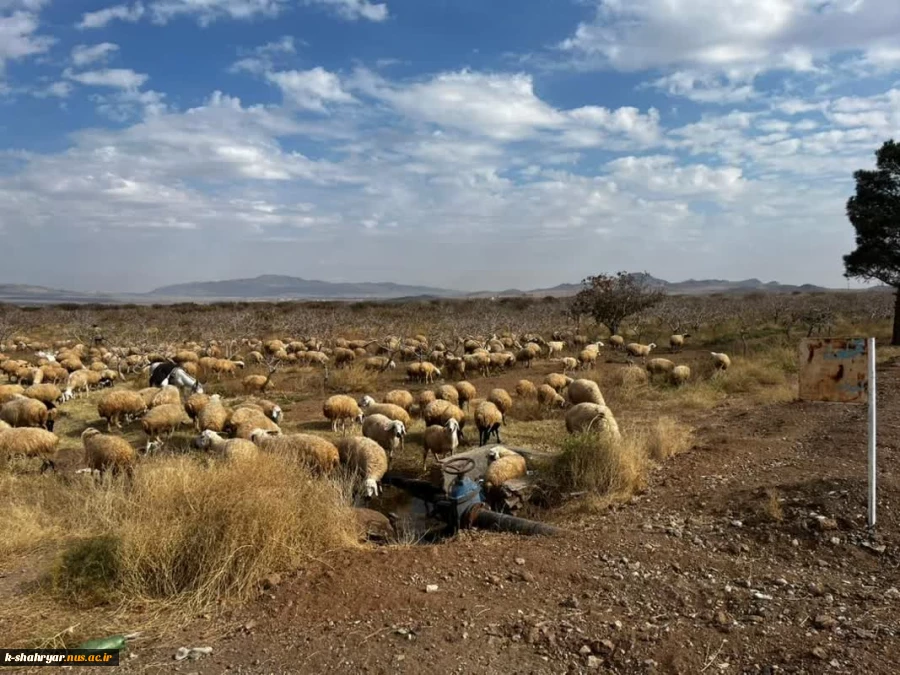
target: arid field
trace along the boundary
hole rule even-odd
[[[10,456],[0,468],[0,628],[4,646],[71,646],[106,635],[138,633],[122,656],[125,673],[424,673],[578,673],[895,673],[900,637],[899,484],[893,467],[900,458],[900,350],[888,347],[894,296],[875,292],[671,297],[621,322],[619,349],[606,327],[574,318],[566,298],[373,303],[250,303],[221,305],[0,307],[0,397],[15,398],[13,384],[38,376],[57,385],[64,398],[54,406],[55,470],[41,471],[43,457]],[[281,435],[311,434],[335,443],[361,433],[357,423],[335,432],[322,407],[335,394],[382,401],[388,392],[405,390],[413,394],[403,447],[393,453],[389,474],[431,481],[439,470],[432,454],[423,470],[425,392],[467,381],[478,392],[465,408],[463,452],[479,446],[475,409],[500,388],[513,400],[499,429],[503,447],[533,450],[543,457],[529,464],[530,499],[515,514],[563,528],[559,537],[534,537],[470,530],[451,537],[422,537],[404,495],[392,487],[366,500],[361,479],[344,465],[322,471],[305,456],[261,448],[256,456],[242,458],[195,447],[199,432],[188,415],[149,452],[142,414],[110,429],[134,450],[120,471],[86,472],[85,429],[109,430],[97,406],[111,391],[148,392],[150,362],[176,362],[232,415],[244,404],[270,402],[281,409]],[[798,344],[808,336],[876,336],[879,346],[879,522],[874,533],[866,529],[866,407],[797,401]],[[596,382],[609,416],[580,433],[568,433],[566,419],[572,408],[566,378]],[[368,536],[360,506],[385,515],[376,539]],[[81,370],[103,375],[84,392],[65,393]],[[522,380],[538,386],[563,378],[555,399],[540,400]],[[213,651],[195,660],[174,661],[178,648],[208,647]],[[424,362],[437,369],[427,382],[416,377]],[[629,353],[629,345],[653,345],[646,357]],[[225,423],[223,437],[250,433]],[[179,392],[182,407],[192,395],[189,387]]]

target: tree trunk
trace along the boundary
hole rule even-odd
[[[895,292],[895,302],[894,317],[892,337],[891,346],[900,346],[900,288],[897,288]]]

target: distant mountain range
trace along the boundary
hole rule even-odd
[[[549,288],[528,290],[510,289],[502,291],[482,291],[470,293],[434,287],[373,282],[359,283],[331,282],[278,275],[262,275],[255,278],[186,283],[161,287],[146,293],[86,293],[30,285],[0,284],[0,301],[23,304],[65,303],[161,303],[179,301],[268,301],[297,299],[338,300],[399,300],[429,298],[480,298],[530,296],[534,297],[553,296],[561,297],[574,295],[582,286],[577,283],[562,284]],[[671,282],[642,274],[648,283],[664,288],[668,293],[695,295],[718,293],[736,294],[762,291],[780,293],[825,291],[830,289],[810,284],[789,285],[752,279],[733,281],[714,279]]]

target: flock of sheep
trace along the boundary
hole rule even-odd
[[[503,388],[492,388],[483,399],[465,374],[488,376],[518,363],[527,367],[543,356],[562,367],[538,384],[520,379],[513,392],[517,398],[537,401],[543,407],[567,408],[564,427],[571,434],[593,429],[620,437],[619,427],[594,380],[571,378],[566,372],[593,367],[605,343],[577,335],[546,341],[538,335],[460,338],[452,348],[421,335],[382,341],[338,339],[328,348],[320,340],[244,340],[245,355],[241,360],[226,358],[219,343],[193,344],[151,352],[137,348],[111,349],[64,343],[49,345],[21,339],[0,347],[0,369],[9,382],[0,386],[0,456],[18,455],[42,459],[42,470],[55,467],[60,438],[52,432],[62,404],[95,390],[106,388],[96,399],[97,416],[106,422],[106,433],[92,426],[81,432],[85,472],[114,472],[131,476],[141,454],[156,452],[183,424],[192,424],[197,434],[193,445],[226,461],[248,461],[261,452],[289,455],[307,464],[314,474],[329,475],[341,467],[358,477],[366,497],[379,495],[382,479],[416,418],[424,420],[422,467],[427,468],[429,453],[439,460],[456,453],[465,440],[467,422],[477,428],[479,445],[486,445],[492,437],[500,444],[502,429],[513,406],[513,396]],[[314,434],[282,432],[283,413],[279,405],[258,396],[265,393],[279,364],[291,363],[343,368],[360,361],[364,369],[383,371],[397,368],[397,360],[408,361],[407,381],[429,385],[447,376],[458,379],[413,393],[405,389],[389,390],[378,403],[369,393],[358,400],[348,395],[333,395],[323,402],[322,413],[340,437],[335,442]],[[634,369],[633,359],[642,358],[649,376],[664,375],[677,385],[690,379],[690,368],[663,358],[646,359],[656,344],[628,343],[615,334],[608,341],[613,350],[621,350]],[[205,394],[199,380],[233,375],[247,364],[268,364],[268,375],[248,375],[241,382],[250,399],[230,406],[219,394]],[[496,485],[525,474],[524,460],[512,451],[500,447],[491,453],[485,484]],[[125,425],[139,422],[147,442],[137,449],[118,433]],[[159,385],[136,389],[125,384],[129,376],[145,377]],[[711,353],[716,368],[727,369],[731,362],[726,354]],[[680,352],[686,336],[674,335],[669,339],[672,353]],[[35,355],[29,359],[6,357],[4,350]],[[562,356],[568,348],[574,350],[576,357]]]

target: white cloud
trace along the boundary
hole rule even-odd
[[[368,0],[305,0],[306,4],[325,6],[342,18],[349,20],[364,19],[375,22],[380,22],[388,19],[388,8],[386,3],[375,3]]]
[[[124,4],[116,5],[96,11],[83,13],[81,21],[75,26],[80,29],[92,29],[103,28],[113,21],[120,21],[134,23],[140,20],[145,15],[145,9],[142,3],[138,2],[129,6]]]
[[[200,25],[207,25],[217,20],[225,18],[236,20],[246,20],[258,17],[273,18],[290,6],[289,0],[155,0],[150,7],[154,21],[163,24],[181,16],[189,16],[195,18]]]
[[[94,45],[78,45],[73,48],[71,54],[73,66],[80,67],[99,61],[105,61],[109,55],[119,49],[118,45],[108,42],[105,42]]]
[[[664,91],[673,96],[684,97],[699,103],[705,103],[726,104],[746,101],[756,96],[758,92],[754,90],[752,77],[747,78],[745,73],[733,80],[718,74],[683,70],[672,73],[653,82],[653,86]]]
[[[816,61],[849,51],[866,51],[879,42],[891,48],[891,41],[900,31],[900,5],[893,0],[760,0],[752,2],[744,0],[592,0],[596,6],[595,18],[580,24],[575,32],[560,45],[584,64],[632,71],[656,68],[700,69],[718,71],[739,68],[755,71],[777,69],[804,72],[816,70]]]
[[[71,93],[73,89],[72,85],[68,82],[62,81],[58,81],[42,88],[33,90],[31,94],[38,98],[67,98]]]
[[[46,52],[56,40],[51,37],[36,34],[39,27],[39,20],[37,12],[44,3],[31,0],[17,0],[0,5],[0,76],[2,76],[7,61],[16,60]]]
[[[114,68],[90,71],[76,72],[67,69],[64,74],[67,78],[88,86],[117,88],[124,89],[138,89],[147,81],[148,76],[129,69]]]
[[[325,112],[326,104],[339,103],[351,103],[355,101],[354,97],[343,89],[338,76],[325,70],[320,67],[305,71],[293,71],[270,72],[266,74],[266,78],[280,88],[285,98],[298,107],[320,112]]]
[[[742,177],[742,169],[738,167],[727,167],[717,168],[699,164],[679,165],[677,158],[670,156],[650,156],[642,157],[628,156],[611,161],[607,165],[612,177],[618,185],[627,185],[638,194],[661,195],[671,198],[692,196],[705,198],[715,201],[732,199],[747,186]]]

